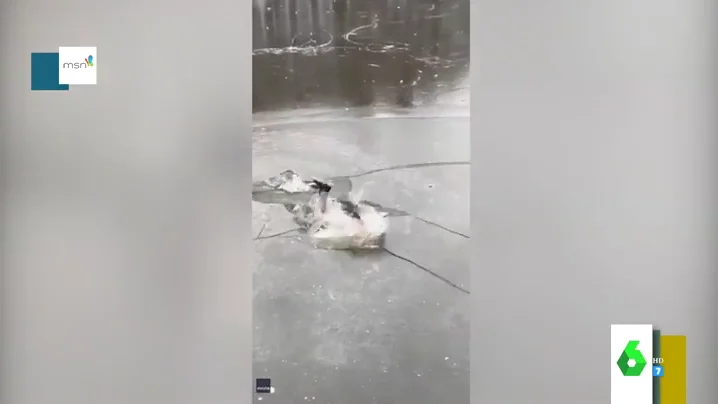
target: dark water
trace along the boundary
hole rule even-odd
[[[406,106],[430,103],[437,95],[455,90],[460,87],[469,65],[469,0],[369,0],[365,1],[329,0],[255,0],[253,7],[253,111],[316,106],[361,106],[383,104]]]

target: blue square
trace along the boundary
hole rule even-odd
[[[663,366],[653,366],[653,376],[656,377],[663,377],[664,375],[664,370]]]
[[[60,91],[69,90],[69,85],[65,84],[59,84],[59,53],[31,53],[31,90],[36,91]]]

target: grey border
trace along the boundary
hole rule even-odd
[[[716,403],[716,277],[715,254],[716,194],[715,61],[714,6],[694,0],[612,0],[594,3],[551,0],[538,2],[489,0],[472,3],[472,239],[476,244],[472,281],[472,402],[485,404],[562,403],[604,404],[610,401],[609,325],[613,323],[658,323],[664,333],[688,335],[688,401],[697,404]]]
[[[227,0],[115,2],[28,0],[21,5],[6,1],[0,8],[0,34],[3,68],[0,73],[3,174],[2,211],[2,347],[0,402],[11,404],[71,404],[250,403],[252,398],[251,317],[252,311],[250,197],[251,171],[251,4]],[[60,45],[98,45],[98,86],[72,87],[69,92],[29,92],[31,51],[51,51]]]

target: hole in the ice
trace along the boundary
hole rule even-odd
[[[317,232],[328,231],[330,227],[328,223],[316,224],[317,216],[309,205],[313,198],[317,197],[317,188],[311,185],[317,181],[305,181],[296,173],[290,170],[286,170],[280,174],[267,180],[255,183],[253,187],[253,200],[260,203],[269,204],[283,204],[288,212],[293,214],[295,220],[301,227],[270,235],[263,235],[264,225],[254,240],[294,236],[301,234],[308,236],[307,231],[316,223],[315,232],[311,236],[313,245],[318,248],[346,250],[354,255],[382,251],[426,272],[457,290],[469,294],[468,290],[423,265],[390,250],[385,247],[386,235],[384,230],[372,239],[355,244],[356,234],[332,236],[322,239],[316,236]],[[373,170],[351,176],[335,177],[329,180],[332,185],[331,189],[336,191],[336,184],[351,191],[352,185],[350,178],[390,170],[425,167],[436,165],[447,165],[468,164],[461,162],[452,163],[423,163],[391,167]],[[387,221],[389,216],[410,216],[425,223],[468,239],[468,236],[435,223],[418,217],[397,209],[386,208],[376,203],[361,200],[359,203],[371,208]],[[355,204],[346,200],[334,199],[343,207],[347,204]],[[364,225],[361,217],[351,217]],[[435,184],[426,184],[431,189]]]

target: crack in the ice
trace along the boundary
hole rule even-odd
[[[465,165],[470,165],[470,162],[466,161],[450,161],[446,162],[436,162],[416,163],[392,166],[369,170],[364,172],[349,175],[345,176],[334,177],[334,179],[349,178],[355,178],[386,171],[394,171],[398,170],[414,168],[431,167],[450,166]]]
[[[266,226],[266,223],[264,223],[258,233],[255,237],[254,240],[257,240],[262,234]]]
[[[390,250],[382,246],[381,250],[394,257],[412,265],[422,270],[445,283],[455,289],[466,294],[471,294],[468,290],[445,277],[439,274],[427,267],[409,258],[405,257]],[[300,228],[295,228],[285,231],[265,236],[261,236],[261,232],[252,240],[262,240],[276,238],[284,238],[289,233],[303,230]],[[261,227],[263,231],[265,226]]]
[[[333,177],[332,180],[356,178],[381,172],[415,168],[446,166],[470,165],[470,162],[464,161],[454,161],[452,162],[433,162],[406,164],[386,167],[370,170],[352,175]],[[447,284],[451,287],[465,294],[470,294],[470,291],[450,280],[435,272],[429,268],[409,258],[398,254],[382,246],[382,250],[394,257],[412,265],[422,270]],[[390,216],[408,216],[427,224],[470,240],[470,236],[443,226],[435,222],[420,217],[399,209],[391,208],[387,209],[380,205],[369,201],[362,201],[376,208],[383,209],[391,213]],[[262,236],[266,223],[261,229],[257,236],[252,240],[260,240],[285,237],[288,234],[297,231],[301,232],[302,228],[296,228],[266,236]]]
[[[261,232],[252,240],[262,240],[276,238],[287,234],[293,232],[303,230],[300,228],[295,228],[281,232],[272,234],[265,236],[261,236]]]
[[[381,250],[394,257],[412,265],[422,270],[445,283],[451,287],[465,294],[469,294],[471,292],[461,286],[427,267],[411,259],[394,252],[383,246]],[[284,238],[289,233],[296,231],[301,231],[301,228],[294,228],[286,231],[265,236],[258,236],[253,239],[256,240],[261,240],[275,238]]]
[[[416,163],[392,166],[374,169],[351,175],[335,177],[331,179],[348,179],[360,177],[381,172],[392,171],[415,168],[449,166],[470,165],[470,162],[466,161],[449,161],[447,162],[436,162]],[[408,212],[392,208],[395,213],[393,216],[398,216],[402,215],[409,216],[427,224],[431,225],[453,234],[454,234],[470,240],[470,236],[446,227],[430,220],[419,217]],[[381,209],[386,209],[378,204],[369,203]]]
[[[387,208],[379,204],[367,201],[361,201],[364,203],[373,207],[378,210],[388,213],[389,217],[410,217],[432,226],[467,239],[470,239],[470,236],[455,230],[451,229],[440,224],[424,218],[415,215],[409,212],[403,210],[392,208]]]
[[[430,269],[406,257],[400,255],[384,247],[383,250],[387,253],[392,256],[408,263],[424,271],[447,284],[455,289],[460,291],[466,294],[470,294],[470,291],[457,284],[449,279],[444,277]]]
[[[470,236],[457,231],[451,229],[434,222],[431,221],[411,214],[407,212],[407,215],[415,219],[425,223],[436,227],[448,232],[459,236],[470,240]]]

